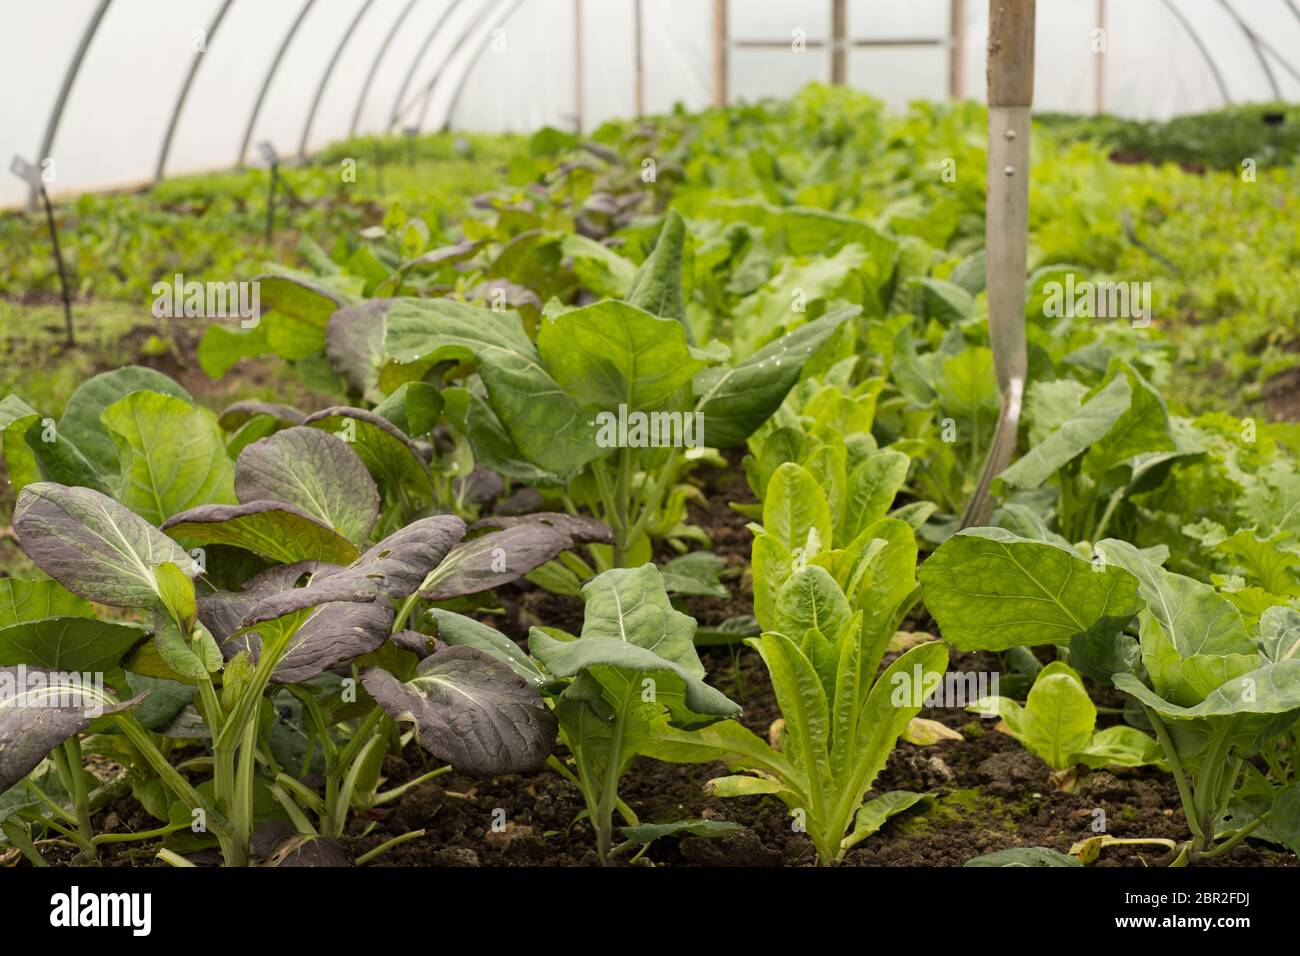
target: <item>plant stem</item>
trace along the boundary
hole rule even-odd
[[[618,798],[617,789],[623,742],[623,734],[629,698],[632,692],[630,688],[627,695],[616,713],[609,752],[605,769],[603,785],[593,816],[593,825],[596,830],[598,856],[603,866],[608,864],[612,837],[613,824],[612,819],[614,807]]]
[[[79,738],[75,734],[51,753],[66,788],[71,796],[73,808],[73,821],[77,831],[66,833],[81,849],[84,856],[92,860],[97,859],[98,854],[94,844],[94,835],[90,815],[88,791]]]
[[[1102,538],[1114,513],[1124,496],[1125,488],[1121,487],[1112,493],[1105,509],[1093,532],[1091,540],[1094,544]]]
[[[176,853],[165,848],[160,848],[157,853],[156,857],[174,867],[183,868],[192,868],[196,866],[193,863]]]
[[[452,767],[448,765],[433,770],[386,791],[377,794],[373,802],[375,807],[398,799],[410,790],[419,785],[451,771]]]
[[[368,864],[384,853],[402,844],[426,835],[426,830],[421,829],[401,834],[386,841],[375,848],[363,854],[355,860],[355,864],[359,866]]]
[[[1169,762],[1170,768],[1176,782],[1185,816],[1194,836],[1203,839],[1195,802],[1187,782],[1185,774],[1171,739],[1163,723],[1151,708],[1143,703],[1143,707]]]
[[[131,842],[165,837],[180,830],[188,827],[188,823],[174,823],[150,830],[127,833],[114,833],[97,835],[94,839],[96,844]]]

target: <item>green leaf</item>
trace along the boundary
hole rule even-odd
[[[1175,450],[1167,408],[1162,397],[1131,365],[1119,358],[1112,360],[1108,375],[1118,381],[1122,376],[1129,386],[1130,398],[1128,405],[1104,438],[1091,446],[1085,459],[1085,467],[1098,477],[1102,477],[1111,469],[1138,457]]]
[[[1076,635],[1099,630],[1118,630],[1141,609],[1137,581],[1128,571],[1109,563],[1099,568],[1058,545],[1021,538],[1000,528],[973,528],[952,536],[919,568],[925,604],[938,623],[946,641],[963,650],[1004,650],[1012,646],[1067,642]]]
[[[1096,551],[1108,565],[1116,565],[1133,575],[1139,583],[1139,593],[1166,636],[1183,659],[1200,654],[1218,655],[1253,652],[1253,648],[1240,615],[1234,606],[1211,587],[1193,579],[1166,571],[1132,545],[1115,539],[1106,539],[1096,544]]]
[[[564,255],[572,258],[574,271],[587,289],[599,297],[624,298],[637,276],[637,268],[633,263],[606,246],[584,236],[573,234],[564,236],[561,246]]]
[[[832,539],[832,526],[829,505],[817,481],[806,469],[792,462],[787,462],[776,469],[768,485],[764,501],[763,518],[764,530],[791,552],[808,547],[810,532],[815,532],[818,549],[830,546]]]
[[[363,462],[351,446],[330,433],[314,428],[297,426],[280,431],[247,447],[235,464],[235,488],[240,502],[271,501],[290,504],[315,517],[354,543],[366,541],[379,515],[379,496],[375,485]]]
[[[1165,718],[1172,720],[1187,720],[1249,715],[1289,714],[1300,709],[1300,659],[1291,659],[1278,663],[1269,663],[1220,685],[1202,701],[1194,706],[1184,707],[1162,699],[1130,674],[1116,674],[1113,679],[1116,687],[1133,696]]]
[[[584,587],[587,606],[582,634],[577,641],[560,641],[536,627],[530,632],[529,649],[548,671],[559,677],[574,677],[586,671],[604,688],[609,699],[624,704],[631,701],[651,702],[666,707],[675,722],[688,725],[737,714],[741,708],[703,681],[705,671],[694,649],[695,620],[671,608],[656,567],[649,563],[637,569],[613,569],[598,576]]]
[[[386,419],[372,411],[344,406],[333,406],[314,413],[306,418],[304,425],[334,433],[353,449],[374,478],[386,489],[401,487],[418,496],[429,488],[431,478],[428,465],[412,441]]]
[[[245,549],[270,560],[288,564],[306,560],[314,560],[346,565],[357,559],[357,547],[319,519],[292,505],[271,501],[256,501],[242,505],[205,505],[173,516],[161,526],[168,535],[191,546],[226,545]]]
[[[155,525],[180,512],[202,504],[226,504],[234,502],[233,465],[226,452],[224,441],[212,416],[181,398],[138,390],[103,410],[101,418],[116,445],[122,471],[115,490],[118,500]]]
[[[193,583],[177,565],[171,562],[163,562],[154,568],[155,581],[162,605],[172,618],[189,632],[197,620],[197,601]]]
[[[700,596],[724,599],[729,597],[729,592],[719,579],[719,574],[726,566],[725,558],[708,551],[696,551],[668,560],[660,569],[666,591],[687,596]]]
[[[839,530],[839,542],[844,543],[853,541],[863,530],[886,516],[893,504],[894,499],[905,483],[911,462],[907,455],[891,449],[882,449],[870,454],[849,474],[844,521]]]
[[[223,325],[214,324],[207,327],[197,349],[196,356],[201,369],[210,379],[220,379],[242,359],[260,356],[272,351],[265,324],[260,323],[254,328],[246,330],[229,328]]]
[[[849,602],[830,574],[822,567],[810,566],[795,573],[781,586],[776,599],[774,630],[794,641],[800,640],[809,629],[815,629],[824,635],[836,636],[851,614]]]
[[[117,669],[126,653],[147,636],[148,631],[139,625],[108,622],[81,616],[66,617],[52,616],[0,627],[0,667],[21,664],[77,673],[108,673]]]
[[[1277,663],[1300,656],[1300,611],[1290,607],[1274,606],[1265,611],[1259,620],[1259,631],[1256,642],[1268,660]]]
[[[399,300],[389,313],[385,347],[391,360],[400,363],[419,363],[430,366],[441,360],[474,361],[487,392],[489,404],[524,459],[548,471],[563,475],[577,470],[603,452],[596,444],[589,418],[546,370],[517,313],[479,309],[444,299]]]
[[[1061,770],[1074,765],[1074,754],[1086,749],[1092,739],[1097,712],[1078,675],[1065,663],[1056,661],[1041,669],[1031,689],[1013,735],[1028,749],[1040,757],[1054,769]]]
[[[539,688],[546,683],[546,678],[530,657],[521,650],[517,643],[494,629],[472,618],[439,608],[431,608],[427,615],[436,622],[438,639],[449,645],[474,647],[498,658],[533,686]]]
[[[1043,847],[1018,847],[979,856],[967,861],[963,866],[974,867],[1081,867],[1084,866],[1076,857],[1064,854],[1052,849]]]
[[[670,210],[667,214],[654,248],[633,278],[625,296],[628,304],[656,316],[675,320],[684,327],[688,343],[693,341],[687,320],[682,288],[682,260],[687,237],[685,222],[675,210]]]
[[[888,792],[864,804],[856,813],[852,832],[843,840],[841,847],[846,850],[879,831],[889,819],[902,813],[923,802],[933,801],[933,794],[900,790]]]
[[[572,399],[581,407],[615,411],[625,405],[629,411],[658,409],[675,396],[707,362],[691,351],[683,325],[673,320],[661,318],[617,300],[608,300],[542,320],[537,337],[537,348],[548,372]]]
[[[809,809],[813,814],[825,804],[832,782],[829,748],[831,743],[830,711],[824,686],[814,666],[794,642],[778,633],[765,633],[755,644],[767,668],[780,709],[785,721],[785,730],[781,750],[801,772],[807,776],[810,795],[818,806]]]
[[[127,366],[92,377],[78,387],[69,399],[58,425],[59,438],[71,442],[92,466],[97,476],[105,482],[111,481],[119,472],[119,448],[102,419],[104,411],[132,393],[143,390],[178,399],[186,403],[192,403],[190,395],[170,378],[151,369],[137,366]]]
[[[798,380],[805,363],[845,322],[860,313],[860,307],[852,306],[838,309],[779,338],[760,349],[733,367],[702,370],[694,379],[694,391],[698,397],[697,408],[704,416],[704,439],[710,447],[725,448],[741,444],[775,413]]]
[[[32,581],[13,578],[2,578],[0,582],[0,628],[17,623],[55,617],[92,617],[90,602],[72,593],[53,580],[38,580]]]
[[[147,522],[108,497],[86,488],[69,488],[44,481],[22,489],[16,506],[12,523],[25,553],[36,565],[75,594],[98,603],[120,607],[158,607],[160,600],[153,568],[167,561],[197,572],[194,562],[182,548]]]
[[[624,826],[619,828],[621,833],[631,842],[637,844],[645,844],[664,837],[689,836],[710,838],[724,836],[746,829],[741,824],[725,821],[698,819],[687,819],[669,823],[655,824],[643,824],[636,826]]]
[[[1127,377],[1118,376],[1095,392],[1051,434],[998,476],[1002,481],[1015,488],[1039,487],[1067,463],[1082,454],[1109,433],[1129,407],[1132,397]]]
[[[443,395],[435,386],[426,382],[408,382],[399,387],[396,391],[375,408],[375,413],[387,419],[402,432],[410,436],[426,435],[435,428],[445,406]]]

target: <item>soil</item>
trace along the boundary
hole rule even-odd
[[[927,709],[922,715],[960,732],[964,738],[924,747],[900,742],[874,786],[874,794],[901,789],[934,794],[932,800],[893,820],[846,855],[846,866],[957,866],[980,854],[1017,846],[1046,846],[1064,852],[1091,835],[1100,811],[1112,836],[1183,840],[1187,836],[1173,779],[1157,770],[1082,772],[1070,793],[1053,784],[1051,768],[989,722],[956,709]],[[591,829],[577,818],[584,807],[577,789],[551,770],[483,779],[449,772],[408,792],[398,803],[355,817],[343,844],[353,859],[404,833],[423,829],[424,835],[390,849],[369,864],[375,866],[597,866]],[[807,836],[794,831],[788,809],[774,797],[716,798],[704,795],[704,783],[727,772],[721,764],[679,765],[640,759],[622,781],[620,794],[645,823],[695,818],[734,821],[745,829],[717,838],[662,839],[653,844],[643,858],[657,865],[712,867],[813,866],[817,859]],[[710,647],[700,652],[712,683],[744,706],[741,722],[763,738],[780,714],[759,656],[750,649]],[[735,457],[729,469],[704,476],[707,502],[691,506],[690,520],[706,529],[730,568],[744,568],[748,555],[747,520],[727,503],[752,501]],[[524,585],[509,603],[518,609],[514,622],[496,621],[521,638],[534,618],[574,631],[581,629],[581,603]],[[705,626],[751,609],[749,581],[732,579],[732,599],[691,599],[684,605]],[[1251,840],[1208,866],[1296,866],[1297,857]],[[99,832],[137,832],[157,825],[128,797],[111,806],[95,822]],[[1105,847],[1094,866],[1163,866],[1171,860],[1163,846]],[[437,766],[413,743],[400,758],[387,758],[387,786],[396,786]],[[153,858],[151,843],[109,845],[105,865],[147,865]],[[961,671],[991,671],[999,667],[993,655],[952,653],[951,668]],[[1104,705],[1119,705],[1119,695],[1094,687],[1094,698]],[[50,862],[71,862],[72,849],[53,849]],[[909,621],[912,631],[934,630],[928,619]],[[493,820],[505,819],[504,831],[494,831]]]

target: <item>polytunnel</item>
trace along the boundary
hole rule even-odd
[[[859,86],[898,107],[915,98],[981,97],[988,6],[986,0],[824,0],[140,0],[51,0],[10,6],[0,49],[0,78],[13,92],[0,116],[0,141],[27,160],[55,160],[57,193],[138,185],[170,175],[223,168],[253,161],[255,143],[270,141],[282,157],[300,156],[347,135],[415,129],[530,130],[543,125],[590,128],[610,117],[788,94],[811,80]],[[1036,109],[1159,119],[1244,102],[1293,99],[1300,91],[1300,10],[1292,0],[1043,0],[1038,13]],[[0,206],[22,202],[28,189],[10,177],[0,187]]]
[[[740,947],[799,933],[805,950],[839,945],[809,927],[850,925],[866,945],[943,947],[971,938],[1103,941],[1139,928],[1291,931],[1300,844],[1300,0],[14,0],[0,28],[0,143],[11,174],[0,177],[0,913],[9,934],[84,927],[190,945],[196,928],[237,947],[267,937],[254,914],[276,918],[276,940],[310,950],[434,946],[450,932],[553,948],[558,938]],[[457,868],[449,879],[379,871]]]

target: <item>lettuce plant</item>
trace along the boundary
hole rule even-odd
[[[733,720],[700,730],[679,729],[660,723],[651,753],[662,760],[693,761],[721,760],[739,774],[710,781],[711,792],[724,796],[774,794],[789,806],[798,826],[809,834],[822,864],[838,862],[847,850],[879,829],[888,817],[915,804],[926,795],[898,791],[863,802],[896,743],[924,705],[926,694],[947,668],[947,646],[934,641],[909,649],[878,674],[890,641],[917,600],[915,537],[906,522],[882,516],[892,502],[893,492],[873,500],[862,530],[845,534],[849,542],[834,547],[830,507],[820,487],[801,466],[789,462],[778,467],[768,485],[763,526],[755,526],[754,559],[755,614],[764,633],[746,642],[761,653],[784,719],[776,745],[770,745]]]
[[[1096,726],[1097,711],[1077,673],[1064,662],[1056,661],[1045,666],[1038,674],[1023,706],[1018,701],[1003,697],[984,698],[968,709],[983,715],[1001,717],[1000,727],[1055,770],[1063,771],[1081,764],[1093,768],[1109,766],[1132,767],[1154,763],[1160,759],[1158,742],[1134,727],[1120,724],[1097,731]]]

